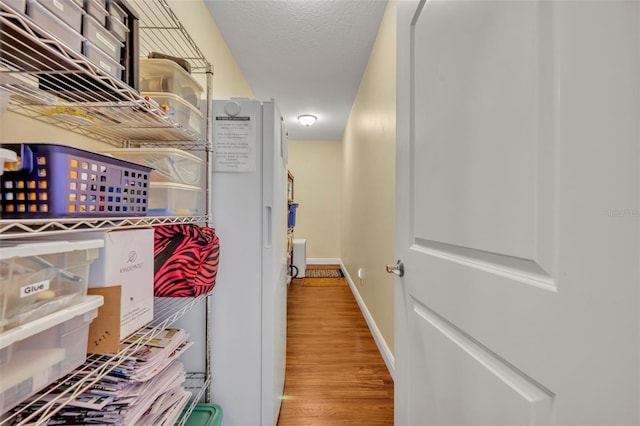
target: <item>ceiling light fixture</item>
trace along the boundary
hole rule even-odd
[[[299,122],[303,125],[306,126],[310,126],[316,122],[317,118],[317,116],[309,114],[302,114],[297,117]]]

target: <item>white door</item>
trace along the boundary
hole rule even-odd
[[[640,423],[640,291],[640,130],[640,1],[483,1],[431,0],[426,2],[400,1],[398,8],[398,169],[397,254],[404,264],[405,276],[396,278],[396,425],[634,425]]]

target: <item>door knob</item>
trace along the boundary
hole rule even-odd
[[[386,266],[386,270],[389,274],[390,273],[394,274],[400,277],[404,277],[404,266],[402,261],[398,260],[396,264],[397,265],[388,265]]]

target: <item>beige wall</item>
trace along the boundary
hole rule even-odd
[[[341,170],[342,147],[340,141],[289,141],[289,169],[294,176],[294,197],[299,206],[296,216],[296,225],[294,231],[294,239],[302,238],[307,239],[307,258],[340,258]]]
[[[214,70],[213,87],[213,99],[227,99],[231,97],[243,97],[254,98],[253,92],[246,81],[236,61],[223,38],[203,0],[168,0],[168,4],[204,55],[212,65]]]
[[[395,196],[395,144],[396,24],[395,1],[390,1],[380,26],[379,32],[350,115],[343,141],[343,191],[341,245],[341,257],[360,294],[388,347],[393,351],[394,335],[394,282],[392,276],[386,273],[384,266],[394,262]],[[359,281],[357,272],[359,268],[365,268],[365,278]]]
[[[62,144],[90,150],[97,150],[107,148],[111,146],[61,128],[41,122],[25,116],[8,111],[3,111],[0,115],[0,143],[44,142]]]

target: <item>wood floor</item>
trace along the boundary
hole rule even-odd
[[[333,279],[332,284],[325,280],[317,285],[309,284],[310,278],[294,280],[289,287],[287,350],[287,367],[284,394],[278,426],[385,425],[393,425],[393,382],[349,287],[344,279]]]

